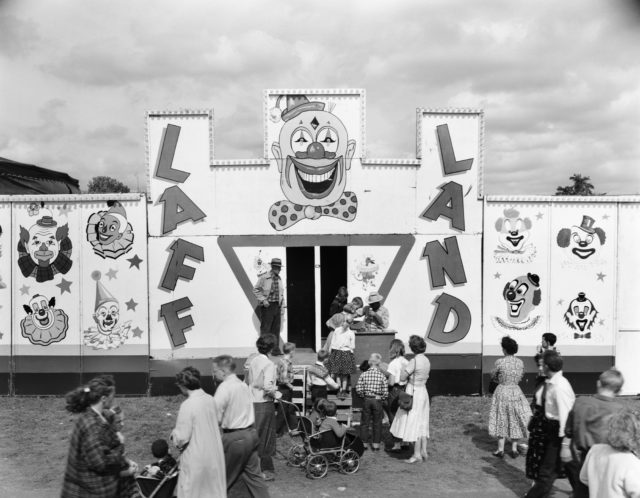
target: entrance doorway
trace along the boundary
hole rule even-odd
[[[323,339],[327,337],[329,332],[326,322],[330,317],[330,306],[337,293],[340,286],[347,286],[347,246],[324,246],[320,248],[320,275],[321,287],[320,306],[321,334]]]
[[[298,349],[303,348],[310,348],[315,349],[315,339],[316,321],[315,306],[314,247],[286,247],[287,305],[288,340],[295,343]]]

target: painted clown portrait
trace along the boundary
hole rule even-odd
[[[55,307],[56,305],[55,296],[48,300],[45,296],[37,294],[33,296],[28,305],[22,305],[27,315],[20,323],[21,332],[23,337],[27,338],[32,344],[44,346],[61,341],[66,337],[66,333],[68,329],[68,316],[64,311]]]
[[[130,321],[125,322],[121,322],[119,301],[108,291],[101,281],[101,272],[95,270],[90,276],[96,281],[96,294],[93,318],[95,325],[84,331],[84,345],[98,350],[103,349],[105,350],[118,348],[128,339],[131,326]]]
[[[566,323],[570,328],[575,330],[574,339],[591,339],[591,334],[589,331],[594,324],[598,313],[592,301],[586,297],[585,292],[579,292],[577,297],[571,301],[564,315],[564,319]]]
[[[586,260],[595,254],[601,246],[605,244],[606,238],[606,233],[601,227],[594,227],[595,219],[589,216],[584,215],[580,226],[574,226],[570,228],[562,228],[557,235],[557,245],[562,248],[568,248],[577,257],[581,260]]]
[[[118,202],[113,202],[110,206],[108,210],[102,210],[90,215],[87,222],[86,232],[87,240],[91,245],[95,254],[103,258],[107,258],[116,259],[130,251],[132,248],[134,237],[133,229],[127,218],[126,212],[123,206]]]
[[[532,244],[528,243],[532,226],[532,222],[530,218],[521,216],[518,210],[512,208],[503,210],[503,215],[495,221],[495,228],[498,233],[498,243],[497,247],[494,251],[495,262],[522,263],[527,263],[532,261],[536,255],[536,249]]]
[[[283,123],[279,133],[279,141],[272,144],[272,152],[276,160],[280,177],[280,186],[286,199],[273,204],[269,210],[268,216],[269,222],[275,230],[282,231],[304,219],[315,220],[323,216],[328,216],[349,222],[355,219],[357,212],[357,196],[352,192],[346,191],[347,176],[356,147],[356,141],[349,138],[348,132],[342,121],[330,110],[325,109],[325,102],[312,102],[302,95],[278,96],[272,115],[278,120],[278,112]],[[282,101],[286,101],[286,108],[280,112]]]
[[[494,317],[494,323],[503,329],[510,330],[525,330],[534,327],[540,319],[540,315],[532,315],[535,309],[541,302],[540,278],[537,274],[528,273],[525,275],[521,275],[507,283],[503,289],[502,296],[506,305],[506,321],[499,317]]]
[[[42,216],[28,230],[21,225],[18,246],[18,265],[23,276],[35,278],[37,282],[45,282],[53,279],[56,273],[67,274],[72,266],[71,254],[72,250],[72,243],[68,236],[69,230],[68,224],[59,226],[48,210],[41,210]]]

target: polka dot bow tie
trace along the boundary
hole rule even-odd
[[[278,231],[284,230],[304,219],[310,219],[314,220],[324,216],[329,216],[350,222],[355,219],[357,212],[357,196],[352,192],[344,192],[339,200],[327,206],[306,206],[289,202],[285,200],[274,203],[269,210],[269,221],[272,227]]]

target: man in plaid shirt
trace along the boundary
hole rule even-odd
[[[364,403],[362,411],[361,427],[361,437],[364,442],[370,442],[371,449],[379,452],[381,439],[383,412],[383,401],[388,397],[388,382],[386,377],[379,367],[381,360],[381,355],[377,353],[372,353],[368,361],[370,369],[360,375],[356,385],[356,392],[359,396],[364,398]],[[370,423],[373,427],[373,436],[372,441],[370,441],[369,430]]]

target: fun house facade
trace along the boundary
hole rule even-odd
[[[260,329],[252,287],[273,257],[282,259],[286,301],[280,339],[295,342],[300,350],[317,351],[325,337],[329,306],[340,285],[347,285],[350,299],[379,291],[390,314],[390,329],[405,342],[412,333],[426,337],[432,368],[428,391],[433,394],[478,394],[486,388],[494,361],[501,356],[500,339],[507,334],[517,340],[528,372],[522,387],[531,392],[536,367],[532,358],[543,332],[555,332],[568,376],[577,392],[594,392],[597,375],[614,364],[624,372],[626,394],[640,393],[640,374],[634,360],[640,348],[640,286],[638,282],[640,197],[605,197],[483,196],[484,113],[473,109],[417,109],[415,159],[371,159],[366,155],[365,94],[363,90],[265,90],[263,158],[246,160],[215,160],[213,110],[148,112],[146,118],[147,194],[0,196],[0,394],[60,394],[99,372],[114,372],[121,394],[174,393],[173,374],[189,363],[209,374],[209,358],[226,353],[242,360],[252,353]]]

